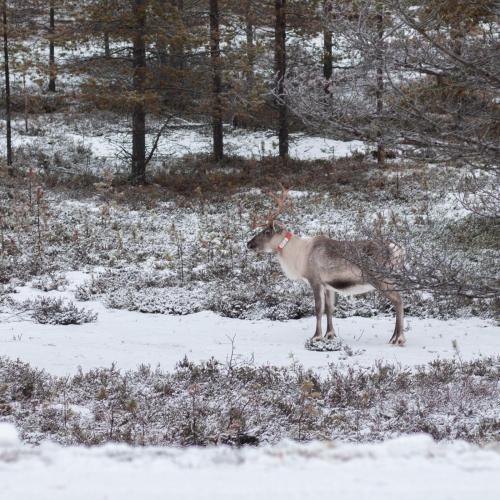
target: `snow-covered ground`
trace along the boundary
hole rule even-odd
[[[482,448],[459,441],[436,443],[428,435],[418,435],[398,438],[375,444],[338,444],[330,442],[314,442],[303,444],[285,441],[275,446],[232,448],[222,446],[206,448],[174,448],[132,447],[116,444],[90,448],[62,447],[49,443],[33,448],[19,443],[15,430],[9,425],[0,423],[0,478],[2,498],[21,500],[79,500],[186,499],[195,500],[253,499],[257,498],[279,500],[337,498],[345,500],[376,499],[418,500],[469,499],[496,500],[500,492],[500,449],[499,445]]]
[[[378,360],[410,367],[426,363],[438,358],[449,359],[458,356],[463,360],[500,354],[500,329],[490,321],[472,318],[447,320],[407,318],[407,346],[395,347],[387,343],[394,327],[394,317],[352,317],[335,320],[336,330],[347,348],[333,352],[316,352],[305,350],[304,341],[313,334],[314,321],[312,317],[283,322],[263,320],[255,321],[226,318],[207,311],[184,316],[177,316],[108,309],[99,301],[80,303],[84,307],[99,312],[97,322],[80,325],[43,325],[4,314],[0,324],[0,354],[20,359],[57,375],[73,374],[80,365],[85,370],[97,367],[109,367],[114,361],[120,369],[132,369],[141,364],[159,365],[165,370],[170,370],[186,355],[190,361],[208,360],[212,357],[224,363],[232,357],[233,361],[253,361],[258,365],[286,366],[296,362],[320,372],[326,371],[330,362],[346,366],[370,366]],[[59,296],[74,299],[73,291],[76,285],[80,284],[89,276],[79,271],[66,274],[70,284],[67,291],[42,292],[30,287],[21,287],[15,297],[19,299],[32,298],[36,295]]]
[[[197,499],[329,499],[454,499],[486,500],[500,498],[500,446],[496,443],[481,447],[460,441],[434,442],[428,435],[414,434],[378,443],[340,443],[329,441],[302,443],[284,441],[272,446],[233,448],[220,445],[206,448],[135,447],[119,444],[89,447],[63,446],[44,441],[36,447],[21,443],[13,426],[0,422],[0,500],[40,500]],[[184,316],[150,314],[107,308],[99,300],[77,304],[98,312],[98,321],[81,325],[40,325],[14,311],[0,315],[0,356],[20,359],[56,375],[74,374],[79,366],[86,370],[115,364],[119,370],[133,369],[142,364],[158,365],[169,371],[185,356],[193,362],[214,358],[223,362],[286,366],[297,363],[324,375],[331,363],[343,369],[354,366],[369,367],[379,361],[411,368],[438,359],[470,360],[500,354],[500,328],[491,321],[475,318],[439,319],[406,318],[407,345],[403,348],[387,345],[394,325],[394,317],[351,317],[334,321],[345,348],[335,352],[314,352],[306,350],[303,343],[313,333],[314,321],[312,317],[287,322],[231,319],[206,311]],[[55,126],[47,126],[45,115],[41,123],[31,122],[33,135],[21,135],[23,123],[14,123],[14,146],[27,145],[50,156],[60,152],[63,162],[72,166],[71,150],[81,164],[87,158],[87,167],[119,168],[124,165],[122,148],[131,149],[126,123],[109,126],[79,125],[80,120],[53,118]],[[166,159],[211,152],[210,136],[205,125],[185,122],[185,126],[173,127],[161,138],[157,152],[159,165]],[[361,141],[342,141],[292,133],[289,156],[303,160],[340,158],[369,148]],[[277,154],[277,139],[273,131],[247,131],[226,127],[225,146],[227,154],[256,159]],[[19,287],[14,297],[20,300],[43,296],[61,297],[76,301],[74,291],[90,275],[80,272],[65,273],[69,284],[66,291],[43,292],[29,286]],[[16,409],[16,422],[22,432],[36,432],[37,413],[66,406],[46,400],[33,410],[14,401],[2,408]],[[468,211],[453,207],[455,193],[449,192],[424,212],[437,220],[441,218],[463,220]],[[451,426],[482,425],[497,426],[496,398],[491,396],[491,408],[465,424],[444,414],[435,416]],[[319,230],[332,225],[330,212],[320,210],[309,217],[308,230]],[[401,208],[405,218],[421,217],[416,203],[428,199],[410,196],[416,211]],[[69,409],[93,419],[91,407],[68,404]],[[59,82],[70,86],[80,80],[81,76],[58,75]],[[390,218],[397,206],[388,208],[386,200],[380,212]],[[459,390],[459,398],[467,396],[460,386],[443,386],[448,390]],[[411,432],[402,424],[398,413],[397,432]],[[321,47],[320,39],[311,41],[310,52]],[[456,404],[458,413],[467,414],[467,405]],[[473,386],[481,402],[488,397]],[[32,423],[20,415],[24,410],[32,416]],[[0,419],[14,419],[13,414],[0,413]],[[79,55],[92,54],[93,48],[87,46]],[[417,412],[419,400],[416,396],[411,410]],[[72,56],[58,52],[57,61]],[[388,407],[381,418],[391,418]],[[154,139],[153,133],[148,134],[149,147]],[[129,211],[124,218],[134,221]],[[149,251],[150,240],[143,245]],[[29,82],[38,75],[28,75]],[[378,407],[367,410],[376,413]]]
[[[355,431],[327,419],[323,427],[314,423],[309,439],[385,439],[380,443],[311,442],[307,444],[283,441],[281,436],[298,436],[294,429],[268,435],[271,425],[282,427],[296,415],[266,419],[258,429],[248,417],[248,436],[258,436],[259,447],[231,448],[222,445],[205,448],[145,447],[110,444],[90,447],[60,446],[47,441],[94,444],[93,436],[112,441],[119,434],[108,433],[106,416],[114,414],[103,401],[48,398],[38,402],[35,395],[22,402],[10,398],[7,407],[12,413],[0,416],[4,420],[15,422],[25,441],[42,442],[38,447],[21,444],[12,428],[0,423],[0,499],[113,500],[174,498],[179,499],[300,499],[337,497],[341,499],[497,499],[500,492],[500,447],[491,444],[483,448],[461,441],[435,442],[427,435],[415,434],[393,439],[396,434],[426,431],[445,439],[463,428],[466,439],[479,443],[495,441],[498,418],[495,374],[483,383],[481,376],[473,376],[472,390],[476,398],[470,401],[469,381],[434,384],[455,396],[443,407],[442,393],[431,394],[423,403],[421,396],[429,386],[409,396],[405,385],[390,402],[377,381],[374,388],[384,403],[365,408],[363,417],[354,405],[338,413],[347,422],[361,422]],[[96,322],[70,326],[39,324],[14,308],[0,315],[0,356],[21,360],[55,375],[75,374],[79,370],[115,366],[120,372],[146,364],[170,371],[185,357],[194,362],[214,358],[223,363],[287,366],[299,364],[327,378],[330,363],[347,375],[350,367],[367,367],[369,372],[377,362],[411,368],[438,359],[473,360],[500,354],[500,329],[493,321],[472,317],[443,320],[413,316],[406,318],[406,347],[387,345],[394,327],[394,317],[381,314],[370,318],[355,316],[335,320],[335,327],[345,346],[336,352],[314,352],[305,349],[304,343],[313,333],[314,317],[285,321],[232,319],[207,311],[186,315],[150,314],[104,307],[105,293],[97,301],[77,302],[75,288],[105,269],[106,260],[97,258],[90,264],[71,260],[74,253],[58,253],[62,261],[58,268],[68,281],[63,291],[42,292],[26,280],[13,279],[13,283],[27,283],[10,296],[19,302],[39,296],[62,297],[99,314]],[[173,219],[188,235],[210,225],[201,222],[191,213],[174,220],[176,214],[165,204],[152,214],[149,224],[139,211],[112,207],[112,216],[97,237],[108,241],[99,251],[112,253],[118,239],[106,239],[111,227],[120,228],[126,245],[130,244],[135,222],[146,238],[136,248],[152,259],[143,264],[147,270],[156,269],[154,257],[160,262],[167,246],[163,231]],[[62,209],[50,199],[54,213],[73,214],[77,209],[90,215],[86,226],[75,226],[84,234],[84,227],[100,228],[101,222],[91,214],[101,213],[98,205],[74,200],[62,202]],[[180,443],[173,438],[165,442],[165,431],[185,422],[185,411],[182,404],[167,415],[165,422],[147,421],[151,433],[161,437],[148,443]],[[315,214],[302,210],[310,219],[305,230],[314,233],[334,220],[345,226],[351,220],[320,208]],[[224,400],[206,396],[218,413],[229,415],[230,405],[219,401],[233,401],[240,393],[230,391]],[[312,415],[330,415],[338,408],[309,401]],[[452,199],[442,197],[447,206],[433,216],[459,217],[464,214],[450,209]],[[422,420],[407,427],[398,411],[404,411],[404,418],[422,412]],[[216,437],[227,431],[227,421],[212,423]],[[66,417],[72,419],[66,428],[82,430],[82,435],[64,433]],[[395,425],[380,428],[367,415]],[[192,259],[185,264],[194,268],[205,261]],[[182,401],[189,401],[189,392],[180,392]],[[357,395],[364,393],[355,384],[351,390]],[[292,192],[298,204],[303,192]],[[71,267],[88,270],[63,273]],[[131,420],[123,410],[121,423]],[[123,263],[127,253],[112,261]],[[217,438],[204,443],[229,442]],[[66,222],[69,226],[80,219],[75,217]],[[280,391],[277,400],[290,395]],[[89,394],[97,393],[98,387],[91,387]],[[280,274],[284,288],[289,282]],[[3,402],[0,386],[0,411]],[[127,286],[126,280],[116,282]]]
[[[57,145],[80,145],[90,150],[95,157],[118,160],[123,154],[123,150],[130,149],[130,137],[128,129],[121,132],[96,133],[91,130],[79,133],[60,123],[43,136],[14,134],[13,141],[15,147],[30,145],[43,149]],[[330,159],[348,156],[357,151],[364,152],[367,146],[363,141],[343,141],[297,133],[290,135],[290,157],[305,160]],[[177,127],[166,131],[159,140],[157,154],[161,157],[177,158],[189,155],[211,152],[212,147],[210,138],[205,126],[187,123],[185,127]],[[237,129],[227,126],[225,130],[224,140],[226,153],[249,159],[259,159],[266,156],[276,156],[278,152],[278,141],[274,131],[256,131]],[[150,145],[154,141],[155,133],[151,133],[146,137]],[[18,123],[16,127],[21,128],[22,124]]]

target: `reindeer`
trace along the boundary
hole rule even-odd
[[[316,320],[316,329],[311,341],[322,339],[322,316],[326,308],[327,327],[325,339],[335,339],[332,314],[335,296],[335,292],[347,295],[356,295],[378,290],[393,304],[396,314],[396,320],[394,332],[389,343],[402,346],[406,342],[403,330],[404,313],[402,299],[392,280],[381,273],[379,269],[394,270],[403,266],[404,250],[394,243],[382,243],[370,240],[357,240],[351,241],[331,239],[325,236],[318,236],[310,238],[302,238],[289,231],[277,218],[283,212],[288,194],[288,190],[283,188],[281,197],[268,193],[277,202],[278,208],[270,212],[264,220],[254,221],[253,228],[264,228],[246,244],[251,251],[275,253],[284,273],[291,280],[303,280],[311,285],[314,296]],[[373,263],[377,264],[378,271],[372,271]]]

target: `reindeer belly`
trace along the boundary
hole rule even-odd
[[[334,291],[343,295],[357,295],[373,291],[375,288],[371,284],[367,283],[357,283],[353,281],[345,280],[333,280],[324,284],[328,287],[328,288],[335,290]]]

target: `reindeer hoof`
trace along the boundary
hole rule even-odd
[[[397,335],[396,332],[391,338],[389,342],[390,344],[395,345],[404,346],[406,342],[406,340],[403,334],[401,334]]]
[[[326,333],[324,338],[327,340],[331,340],[336,338],[335,332],[333,330]]]

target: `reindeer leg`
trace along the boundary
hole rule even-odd
[[[395,309],[396,315],[396,321],[394,333],[389,342],[391,344],[403,346],[406,341],[403,330],[404,326],[404,310],[402,300],[400,295],[397,291],[393,289],[391,285],[385,285],[388,287],[384,290],[381,290],[384,295],[390,300],[393,305]]]
[[[315,303],[316,326],[316,330],[312,340],[319,340],[322,336],[322,318],[324,310],[325,295],[324,291],[324,287],[320,284],[311,284],[313,291]]]
[[[326,307],[327,327],[327,331],[325,335],[325,339],[331,339],[335,338],[335,333],[333,325],[333,309],[335,296],[335,292],[329,289],[325,289],[325,303]]]

